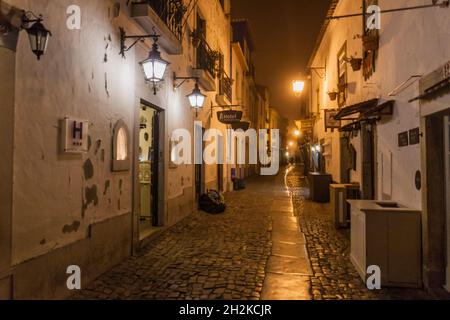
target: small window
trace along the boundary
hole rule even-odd
[[[129,131],[124,121],[120,120],[116,123],[114,130],[113,139],[113,153],[112,170],[113,172],[128,171],[130,170],[131,166],[129,147]]]

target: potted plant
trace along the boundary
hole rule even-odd
[[[331,91],[333,92],[328,92],[329,97],[331,101],[335,101],[337,99],[338,93],[337,91]]]
[[[362,64],[363,59],[359,58],[353,58],[353,56],[350,60],[351,68],[352,66],[353,71],[357,71],[361,70]]]

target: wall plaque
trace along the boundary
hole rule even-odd
[[[412,145],[416,145],[420,143],[420,128],[416,128],[409,131],[409,144]]]
[[[89,122],[90,121],[67,117],[61,121],[61,149],[63,153],[74,154],[80,153],[84,153],[88,152],[88,146]]]
[[[399,147],[405,147],[409,145],[409,136],[408,131],[404,132],[403,132],[398,135],[398,141]]]

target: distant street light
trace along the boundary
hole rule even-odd
[[[291,141],[289,143],[290,148],[291,147],[295,144]]]
[[[300,80],[297,80],[293,81],[293,89],[294,93],[299,95],[300,94],[303,92],[305,86],[305,82]]]
[[[299,130],[295,130],[294,133],[295,136],[297,137],[301,135],[301,134]]]

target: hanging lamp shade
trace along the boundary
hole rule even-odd
[[[190,95],[187,96],[189,100],[191,107],[196,109],[201,108],[202,108],[206,99],[206,95],[202,94],[199,87],[197,82],[193,91]]]
[[[156,38],[152,49],[150,52],[148,58],[140,63],[143,68],[146,80],[156,83],[163,80],[166,69],[169,64],[170,63],[161,58],[161,54],[158,49],[157,41]]]

